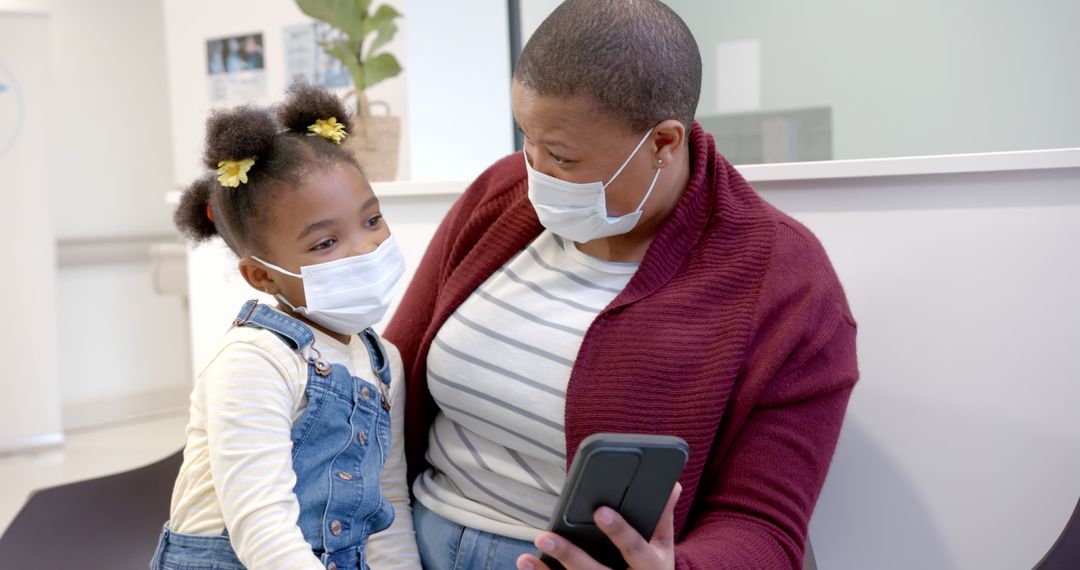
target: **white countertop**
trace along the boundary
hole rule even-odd
[[[927,156],[762,164],[737,166],[740,173],[750,182],[761,182],[904,176],[980,172],[991,172],[1080,168],[1080,147],[1042,150]],[[452,195],[461,194],[471,181],[396,181],[374,183],[373,188],[381,199]],[[166,202],[175,206],[179,201],[180,191],[166,193]]]

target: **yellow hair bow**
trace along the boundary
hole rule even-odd
[[[237,188],[240,184],[244,184],[248,182],[248,178],[247,174],[255,162],[255,158],[249,158],[237,161],[232,161],[224,160],[218,162],[218,181],[225,187]]]
[[[347,136],[347,132],[343,123],[338,123],[336,117],[331,117],[328,119],[319,119],[312,125],[307,128],[313,134],[320,136],[339,145],[343,139]]]

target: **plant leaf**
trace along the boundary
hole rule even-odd
[[[372,31],[376,31],[376,36],[374,40],[368,48],[366,53],[370,56],[376,54],[378,49],[390,41],[395,35],[399,28],[393,20],[402,16],[402,14],[392,7],[384,4],[377,9],[376,12],[365,21],[363,27],[365,36]]]
[[[392,6],[384,4],[380,6],[376,11],[367,18],[365,22],[365,31],[369,32],[375,29],[384,22],[391,21],[402,16],[402,14]]]
[[[364,89],[369,88],[383,80],[393,77],[399,74],[402,69],[396,58],[391,53],[383,53],[378,55],[364,60],[362,65]]]
[[[298,6],[307,16],[326,22],[339,29],[359,44],[365,35],[364,26],[371,0],[295,0]]]

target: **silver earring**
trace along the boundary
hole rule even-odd
[[[662,158],[658,158],[657,160],[658,164],[663,164],[663,162],[664,162]]]

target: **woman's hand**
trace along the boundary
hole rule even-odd
[[[602,507],[594,512],[594,521],[620,551],[632,570],[674,570],[674,549],[673,510],[683,487],[677,482],[659,520],[651,541],[647,542],[613,509]],[[568,570],[600,570],[605,568],[582,550],[565,539],[553,533],[546,532],[538,536],[534,543],[542,552],[559,561]],[[523,554],[517,560],[517,569],[522,570],[551,570],[548,566],[531,554]]]

